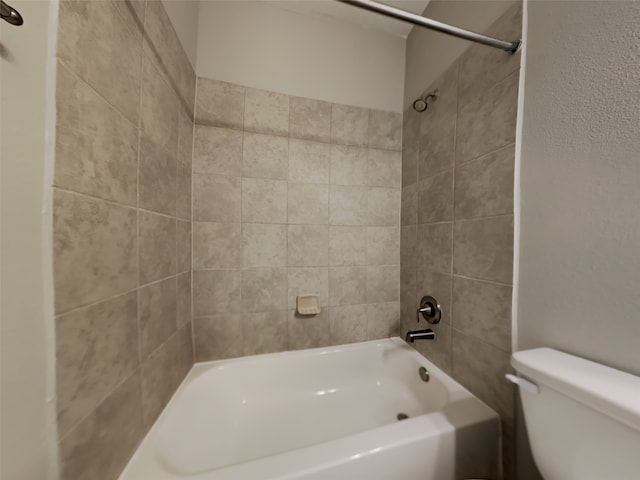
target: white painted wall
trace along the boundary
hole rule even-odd
[[[192,65],[195,71],[197,51],[197,42],[198,14],[199,0],[162,0],[165,9]]]
[[[303,15],[256,1],[202,1],[199,10],[198,43],[196,70],[197,75],[252,87],[339,103],[400,112],[402,107],[404,67],[404,39],[388,34],[338,20]]]
[[[4,479],[39,480],[57,478],[53,297],[51,209],[51,189],[53,166],[53,145],[55,118],[55,33],[57,29],[57,1],[31,1],[27,2],[11,2],[21,13],[26,23],[18,28],[5,23],[0,28],[1,125],[0,134],[1,176],[1,279],[0,364],[1,368],[0,403],[1,427],[0,477]]]
[[[528,6],[528,28],[525,77],[521,112],[521,189],[519,283],[517,302],[518,349],[549,346],[640,375],[640,2],[529,1]]]
[[[406,50],[405,92],[404,103],[405,108],[411,105],[433,81],[439,77],[471,44],[467,41],[422,28],[414,26],[407,39]],[[474,0],[432,0],[425,9],[423,16],[473,31],[482,32],[494,23],[515,1],[495,0],[478,1]]]

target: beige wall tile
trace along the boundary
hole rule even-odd
[[[515,146],[511,145],[488,155],[462,165],[456,168],[455,207],[456,219],[463,219],[513,213],[514,165]]]
[[[459,93],[462,103],[467,103],[472,97],[480,95],[492,86],[498,83],[516,70],[520,69],[521,55],[520,51],[514,55],[491,55],[492,52],[480,45],[472,45],[460,56],[460,78]],[[514,5],[505,12],[490,28],[487,34],[501,38],[521,38],[522,8],[522,2],[514,2]]]
[[[177,287],[176,308],[177,312],[176,317],[176,324],[178,329],[182,328],[184,324],[189,324],[192,319],[192,273],[188,272],[176,277]]]
[[[212,222],[237,222],[241,221],[241,214],[242,182],[240,178],[198,174],[193,174],[193,191],[194,201],[193,214],[194,220]]]
[[[267,91],[247,88],[245,95],[244,129],[248,131],[266,133],[287,136],[289,128],[289,96]]]
[[[400,270],[400,266],[376,266],[372,267],[367,267],[366,278],[366,303],[387,302],[395,302],[399,301],[399,292]]]
[[[177,369],[178,367],[179,378],[184,378],[193,366],[194,360],[193,340],[192,333],[192,323],[187,323],[176,333],[178,348],[178,362]]]
[[[512,287],[510,286],[459,277],[454,277],[453,286],[453,300],[454,322],[456,329],[466,334],[480,339],[506,352],[511,352],[511,309]]]
[[[401,190],[398,188],[384,188],[370,187],[368,190],[368,210],[367,225],[399,225],[399,216],[401,208]]]
[[[285,310],[276,312],[253,313],[243,314],[242,326],[244,349],[245,355],[252,355],[276,352],[282,351],[288,349],[288,330],[287,313]]]
[[[366,264],[366,248],[367,236],[366,227],[350,226],[331,226],[329,237],[329,261],[331,266],[364,265]]]
[[[189,271],[193,268],[191,266],[192,258],[192,223],[188,221],[178,220],[177,223],[177,273],[181,273]]]
[[[183,48],[182,54],[179,56],[181,69],[180,70],[181,76],[179,88],[180,88],[180,98],[182,105],[182,110],[189,115],[190,118],[194,119],[194,110],[196,90],[196,75],[193,67]]]
[[[437,366],[452,376],[453,364],[453,359],[452,342],[453,330],[449,324],[440,323],[436,325],[428,325],[435,332],[436,336],[435,340],[421,341],[416,341],[413,345],[421,354],[429,359]],[[411,328],[417,328],[415,326]]]
[[[337,104],[333,104],[331,116],[331,142],[344,145],[368,146],[368,110],[363,108]]]
[[[143,421],[146,429],[150,428],[156,420],[180,383],[178,367],[177,336],[173,335],[141,364],[142,407],[143,411]]]
[[[242,270],[242,306],[243,312],[259,312],[285,310],[287,303],[287,270],[284,268],[261,268],[257,269]]]
[[[393,337],[398,335],[399,330],[400,310],[400,306],[399,302],[389,302],[385,303],[381,303],[367,304],[366,309],[367,324],[366,327],[368,340],[373,340]]]
[[[360,147],[353,147],[338,145],[332,145],[330,156],[330,183],[333,185],[356,185],[361,186],[366,184],[367,180],[367,160],[368,156],[367,149]]]
[[[243,316],[239,314],[230,314],[225,314],[217,315],[206,317],[198,317],[194,318],[194,329],[195,361],[200,362],[228,358],[232,358],[242,356],[244,351],[243,343],[242,320]]]
[[[201,173],[234,176],[241,176],[242,172],[242,162],[243,132],[227,128],[220,128],[201,125],[195,126],[195,133],[193,149],[193,173]]]
[[[322,101],[299,97],[290,97],[290,120],[289,131],[290,137],[299,138],[323,142],[330,142],[331,138],[331,104]]]
[[[284,137],[245,132],[243,143],[243,176],[248,177],[267,178],[285,180],[288,175],[288,139]]]
[[[468,103],[459,105],[457,131],[456,161],[460,163],[479,157],[515,142],[515,132],[519,75],[517,71],[479,96],[474,96]]]
[[[136,207],[137,197],[137,163],[138,135],[136,124],[124,120],[120,114],[91,88],[68,70],[63,63],[59,63],[57,68],[56,153],[55,176],[54,182],[56,186]],[[63,9],[72,8],[63,2]]]
[[[178,217],[191,220],[192,218],[192,177],[190,165],[186,165],[178,163],[178,168],[176,181],[177,185],[177,200],[176,205]]]
[[[402,135],[402,186],[405,187],[416,183],[418,178],[418,149],[420,137],[420,128],[421,114],[417,112],[410,106],[405,111],[403,116]]]
[[[365,305],[346,306],[332,307],[329,312],[330,322],[330,340],[332,344],[344,344],[365,341],[367,338],[367,310]]]
[[[176,219],[169,217],[148,212],[140,211],[139,216],[139,276],[141,285],[173,275],[177,273],[176,224]]]
[[[291,138],[289,141],[289,154],[288,177],[289,181],[301,183],[329,184],[329,167],[331,151],[331,146],[328,144],[315,142],[304,140],[298,140]]]
[[[287,181],[253,178],[242,178],[242,221],[256,223],[274,223],[283,224],[287,222]]]
[[[162,1],[152,0],[147,2],[144,20],[145,33],[143,47],[144,52],[166,79],[167,83],[181,96],[187,95],[181,92],[181,65],[183,60],[187,60],[184,51],[167,13],[164,8]]]
[[[402,265],[400,275],[400,313],[401,317],[400,319],[401,337],[410,329],[417,328],[416,315],[417,306],[416,301],[416,282],[417,270],[414,265]]]
[[[176,179],[177,165],[176,155],[169,153],[145,135],[141,135],[140,144],[139,171],[139,207],[169,215],[176,215],[177,185]]]
[[[67,435],[61,439],[59,447],[61,479],[95,479],[102,478],[109,479],[118,477],[131,455],[145,434],[142,419],[140,375],[135,373],[119,385],[104,401]]]
[[[177,216],[181,218],[192,219],[192,165],[193,143],[194,126],[192,120],[182,111],[180,115],[179,124],[178,152],[177,173]]]
[[[195,222],[193,225],[193,269],[227,268],[240,268],[242,263],[242,226],[238,223],[205,223]]]
[[[191,223],[192,185],[193,102],[195,95],[195,75],[161,1],[64,2],[61,6],[61,22],[58,34],[57,155],[55,186],[91,196],[55,191],[55,296],[58,315],[57,349],[59,426],[62,479],[116,478],[146,431],[193,362],[191,331]],[[138,290],[134,287],[159,280]]]
[[[418,183],[414,183],[402,189],[401,198],[401,225],[414,225],[417,223],[418,207],[418,191],[419,187]]]
[[[54,215],[53,236],[54,254],[55,308],[58,313],[130,290],[135,288],[137,280],[136,255],[137,248],[136,227],[136,210],[120,207],[90,198],[58,190],[54,190]]]
[[[453,329],[453,374],[463,386],[469,389],[498,413],[502,419],[509,420],[513,418],[513,387],[511,383],[504,380],[504,375],[512,371],[510,364],[510,354]]]
[[[64,0],[60,4],[57,49],[56,55],[73,71],[77,73],[133,123],[137,125],[140,89],[140,57],[142,45],[142,32],[131,15],[119,15],[118,6],[111,2],[97,2],[89,4],[85,2]]]
[[[297,296],[302,295],[318,295],[319,299],[319,303],[321,307],[328,305],[329,298],[328,287],[328,267],[304,267],[302,268],[288,268],[288,309],[296,309],[297,305]]]
[[[393,227],[367,227],[366,257],[367,265],[400,265],[400,230],[397,225]]]
[[[194,316],[202,316],[229,313],[237,313],[241,311],[241,270],[202,270],[204,271],[193,271],[193,298]]]
[[[366,304],[367,282],[367,271],[366,267],[329,267],[329,305],[333,306],[359,304]]]
[[[415,301],[416,309],[420,302],[422,297],[428,295],[434,297],[440,304],[442,311],[441,323],[452,325],[452,314],[453,310],[452,305],[452,276],[449,274],[433,272],[425,268],[418,268],[416,276],[416,297]],[[420,320],[424,320],[421,315]]]
[[[398,151],[394,151],[374,149],[368,149],[367,178],[367,185],[371,186],[395,188],[400,188],[402,184],[402,154]]]
[[[295,310],[289,310],[288,315],[289,350],[293,350],[322,347],[330,344],[329,325],[329,309],[324,309],[318,315],[310,316],[303,316],[296,313]]]
[[[440,93],[435,101],[431,100],[428,110],[420,115],[420,131],[418,168],[419,179],[427,178],[441,171],[451,168],[454,163],[454,147],[456,131],[457,93],[458,61],[457,61],[426,91],[431,92],[437,89]]]
[[[166,82],[162,75],[152,64],[145,54],[143,57],[143,62],[141,96],[141,128],[151,139],[171,153],[177,152],[179,103],[175,93]]]
[[[328,185],[299,184],[288,183],[288,224],[310,224],[327,225],[329,218],[329,189]]]
[[[369,110],[369,123],[368,144],[370,147],[387,149],[392,150],[401,150],[402,144],[402,114],[394,112],[390,112],[378,110]]]
[[[417,230],[417,253],[418,265],[431,271],[443,273],[451,273],[452,269],[452,253],[453,225],[450,221],[445,223],[418,225]]]
[[[241,86],[233,84],[205,78],[198,77],[197,82],[196,109],[195,117],[197,124],[227,127],[238,129],[242,129],[244,121],[243,117],[244,113],[245,92],[245,88]]]
[[[65,436],[73,426],[94,410],[106,396],[114,390],[121,381],[131,374],[138,366],[137,294],[133,292],[88,307],[79,309],[56,318],[56,378],[58,433],[59,437]]]
[[[243,224],[242,235],[242,247],[243,267],[247,268],[254,267],[271,267],[286,266],[287,262],[287,227],[283,225],[253,224]]]
[[[417,264],[417,227],[414,225],[408,225],[406,226],[402,226],[400,230],[400,261],[401,265],[414,266]]]
[[[454,180],[453,169],[451,169],[424,179],[419,182],[418,200],[418,223],[432,223],[444,221],[448,221],[453,219],[453,208]]]
[[[172,278],[141,288],[139,294],[140,338],[141,358],[145,358],[169,338],[176,331],[177,303],[176,278]]]
[[[330,225],[366,225],[367,217],[367,187],[343,186],[330,186],[329,209],[329,221]]]
[[[288,225],[288,231],[287,246],[288,266],[292,267],[321,266],[328,266],[328,231],[329,227],[325,225]]]
[[[456,222],[454,238],[454,253],[453,270],[455,274],[504,283],[512,283],[513,261],[513,215],[508,215]]]

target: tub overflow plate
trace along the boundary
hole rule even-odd
[[[427,382],[429,381],[430,377],[428,372],[426,368],[422,366],[419,369],[419,375],[422,381]]]

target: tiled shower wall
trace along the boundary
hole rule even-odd
[[[64,1],[60,2],[58,41],[56,159],[54,185],[54,258],[57,366],[57,403],[62,479],[115,479],[193,362],[191,312],[191,169],[195,75],[160,1]]]
[[[513,199],[515,135],[520,55],[511,56],[481,45],[473,45],[433,84],[425,92],[439,91],[438,97],[424,113],[418,113],[410,108],[404,113],[401,251],[401,286],[402,332],[416,327],[415,314],[420,297],[427,294],[433,295],[441,302],[444,312],[441,324],[433,327],[439,335],[435,341],[416,342],[414,346],[498,412],[503,420],[505,478],[512,478],[513,454],[512,450],[513,390],[503,375],[510,371],[512,270],[513,260]],[[485,33],[502,38],[519,38],[521,27],[521,5],[514,5]]]
[[[198,78],[193,166],[194,224],[194,337],[197,361],[361,341],[396,335],[399,323],[399,229],[401,170],[401,115],[268,92],[204,78]],[[321,314],[305,317],[295,314],[297,294],[319,294]]]

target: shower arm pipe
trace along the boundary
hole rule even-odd
[[[337,0],[337,1],[403,21],[429,29],[460,38],[492,47],[497,48],[512,54],[516,53],[520,48],[522,41],[518,40],[512,42],[501,40],[453,26],[431,19],[397,8],[381,3],[370,0]]]

